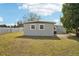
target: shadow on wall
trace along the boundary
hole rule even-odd
[[[15,38],[19,38],[30,39],[35,39],[46,40],[59,40],[61,39],[56,36],[52,37],[53,36],[19,36]]]

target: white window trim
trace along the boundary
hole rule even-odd
[[[39,30],[45,30],[45,24],[39,24]],[[44,29],[40,29],[40,25],[43,25],[44,27]]]
[[[30,24],[30,30],[36,30],[36,24]],[[35,27],[35,29],[32,29],[31,26],[34,25]]]

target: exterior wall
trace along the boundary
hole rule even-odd
[[[31,24],[24,24],[24,35],[31,36],[53,36],[54,34],[53,33],[54,29],[54,25],[53,24],[41,23],[32,23],[32,24],[36,24],[36,29],[34,30],[30,30],[30,26]],[[44,24],[45,25],[45,29],[43,30],[39,30],[39,24]]]

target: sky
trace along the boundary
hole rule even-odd
[[[46,21],[57,22],[55,23],[60,24],[60,16],[62,16],[62,4],[56,3],[38,3],[34,4],[24,3],[0,3],[0,24],[3,24],[12,25],[16,24],[17,21],[23,20],[23,16],[26,15],[27,19],[30,12],[31,12],[36,14],[40,16],[42,18],[40,20]]]

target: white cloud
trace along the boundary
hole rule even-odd
[[[41,15],[45,16],[50,15],[53,13],[59,11],[57,12],[61,12],[62,6],[62,4],[57,4],[53,3],[55,4],[51,3],[41,3],[39,4],[23,4],[19,6],[19,9],[28,9],[29,11],[30,12],[31,12]]]
[[[55,19],[52,21],[56,22],[56,25],[62,25],[61,21],[59,19]]]
[[[0,22],[3,22],[4,18],[3,20],[3,17],[0,16]]]
[[[78,3],[79,1],[79,0],[0,0],[0,3],[28,3],[32,4],[37,3],[52,3],[50,2],[55,3]]]
[[[17,4],[19,9],[26,9],[28,7],[28,3],[27,5],[23,4]]]
[[[17,25],[15,23],[11,23],[10,25],[10,23],[6,23],[7,26],[12,26]]]
[[[41,19],[41,21],[43,21],[54,22],[57,24],[55,25],[62,25],[62,24],[59,19],[48,19],[50,20],[46,19]]]

